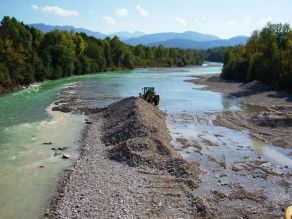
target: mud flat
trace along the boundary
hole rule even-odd
[[[268,126],[258,125],[253,116],[249,113],[238,111],[233,112],[228,111],[219,113],[213,123],[216,125],[222,126],[236,130],[248,130],[252,136],[261,140],[267,143],[275,145],[284,148],[292,149],[292,124],[288,125],[274,127]]]
[[[261,82],[257,81],[253,81],[249,83],[243,83],[238,81],[226,80],[222,79],[219,74],[213,75],[206,75],[196,76],[197,79],[187,81],[199,85],[207,85],[201,89],[205,90],[209,90],[219,92],[223,94],[240,98],[247,104],[251,105],[267,107],[274,105],[285,105],[292,104],[292,94],[285,91],[275,91],[269,86]]]
[[[68,176],[62,180],[52,202],[52,207],[45,215],[50,218],[181,218],[215,218],[221,214],[209,206],[208,202],[201,199],[193,190],[199,186],[201,171],[198,163],[185,161],[171,144],[171,138],[165,122],[165,115],[156,107],[138,98],[130,97],[112,104],[107,107],[95,110],[84,107],[83,111],[88,115],[87,124],[83,136],[81,156],[73,166],[66,170]],[[74,110],[83,112],[79,105],[75,110],[71,102],[69,107],[64,106],[65,101],[61,101],[63,106],[55,109],[66,109],[66,112]]]
[[[222,93],[226,95],[241,98],[245,104],[262,107],[259,111],[266,111],[266,107],[270,107],[274,105],[280,106],[287,105],[292,105],[292,94],[284,91],[273,91],[272,88],[258,81],[254,81],[246,84],[236,81],[228,81],[220,78],[218,74],[211,76],[199,76],[199,79],[187,81],[200,85],[208,85],[200,89],[214,91]],[[213,124],[237,130],[247,130],[255,137],[267,143],[270,143],[285,148],[292,149],[292,123],[290,119],[286,124],[274,126],[264,125],[260,125],[256,118],[257,113],[246,112],[242,111],[225,111],[223,112],[215,113],[217,116]]]

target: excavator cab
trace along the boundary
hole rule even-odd
[[[142,93],[139,94],[139,97],[142,98],[148,102],[151,103],[156,106],[157,105],[159,104],[160,99],[159,95],[156,94],[155,89],[154,87],[146,87],[142,88]]]

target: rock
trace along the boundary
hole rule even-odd
[[[56,148],[54,147],[50,149],[56,151]]]
[[[88,121],[86,121],[85,124],[92,124],[92,122]]]
[[[42,165],[40,166],[38,167],[40,168],[44,168],[44,166]]]
[[[69,147],[58,147],[58,150],[62,150],[60,151],[65,150]]]
[[[70,157],[71,156],[67,154],[63,154],[62,158],[65,159],[69,159]]]
[[[47,145],[51,145],[53,143],[51,142],[45,142],[42,144]]]

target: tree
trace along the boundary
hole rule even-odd
[[[0,85],[10,85],[10,77],[7,67],[4,65],[6,64],[0,63]]]
[[[253,33],[246,46],[242,46],[237,48],[227,50],[225,55],[223,71],[221,77],[228,79],[235,79],[244,80],[248,82],[254,80],[259,80],[271,85],[277,89],[283,89],[292,87],[292,70],[291,66],[292,62],[292,30],[288,24],[273,24],[269,23],[260,31],[256,31]]]
[[[131,69],[136,67],[161,66],[183,66],[197,64],[201,64],[202,60],[198,52],[193,50],[172,49],[161,47],[147,47],[142,45],[134,46],[127,45],[117,37],[109,38],[102,40],[87,36],[85,33],[78,33],[55,30],[44,34],[35,28],[30,27],[15,19],[6,16],[2,19],[0,29],[0,79],[1,93],[4,87],[11,87],[19,85],[27,85],[36,81],[42,81],[46,79],[56,79],[76,74],[81,74],[119,69]]]

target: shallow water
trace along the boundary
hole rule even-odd
[[[70,114],[66,114],[50,111],[50,104],[57,99],[59,92],[67,86],[71,86],[76,83],[84,88],[80,92],[81,101],[92,106],[104,106],[121,98],[131,96],[137,96],[143,86],[154,86],[161,97],[161,103],[160,108],[168,113],[168,125],[174,138],[180,136],[195,140],[197,135],[210,141],[214,141],[221,145],[219,151],[214,147],[208,147],[212,156],[221,156],[228,154],[229,163],[240,158],[234,150],[240,145],[244,147],[247,156],[254,157],[261,156],[279,166],[288,165],[291,169],[291,159],[287,157],[288,150],[283,150],[271,145],[270,146],[251,138],[247,132],[239,132],[219,127],[212,126],[212,116],[207,114],[225,110],[258,110],[242,104],[237,98],[227,97],[218,93],[199,90],[199,86],[184,81],[195,75],[219,73],[223,65],[211,66],[167,69],[163,68],[140,69],[131,71],[111,72],[80,76],[54,81],[50,81],[34,85],[27,89],[0,97],[0,218],[38,218],[47,206],[54,190],[61,170],[70,165],[78,155],[78,142],[84,121],[84,117]],[[172,117],[180,117],[182,113],[194,115],[204,115],[204,120],[197,124],[180,121],[172,122]],[[51,147],[69,146],[66,152],[73,157],[69,160],[62,160],[60,155],[54,156],[54,152]],[[182,150],[182,154],[188,159],[193,160],[197,159],[196,153]],[[202,162],[204,169],[209,164],[208,159]],[[53,141],[53,145],[43,145],[43,142]],[[209,181],[208,176],[202,180]],[[174,141],[175,146],[179,147],[178,143]]]
[[[39,218],[47,206],[56,187],[57,177],[62,169],[70,165],[74,159],[78,157],[78,147],[77,143],[83,126],[84,120],[83,116],[70,115],[51,111],[50,103],[56,98],[59,91],[66,86],[67,83],[72,83],[67,79],[64,80],[33,85],[27,89],[7,95],[0,96],[0,218]],[[53,147],[69,147],[65,152],[71,155],[70,161],[61,159],[61,155],[55,156],[55,151],[52,150]],[[52,145],[44,145],[43,142],[52,142]]]

